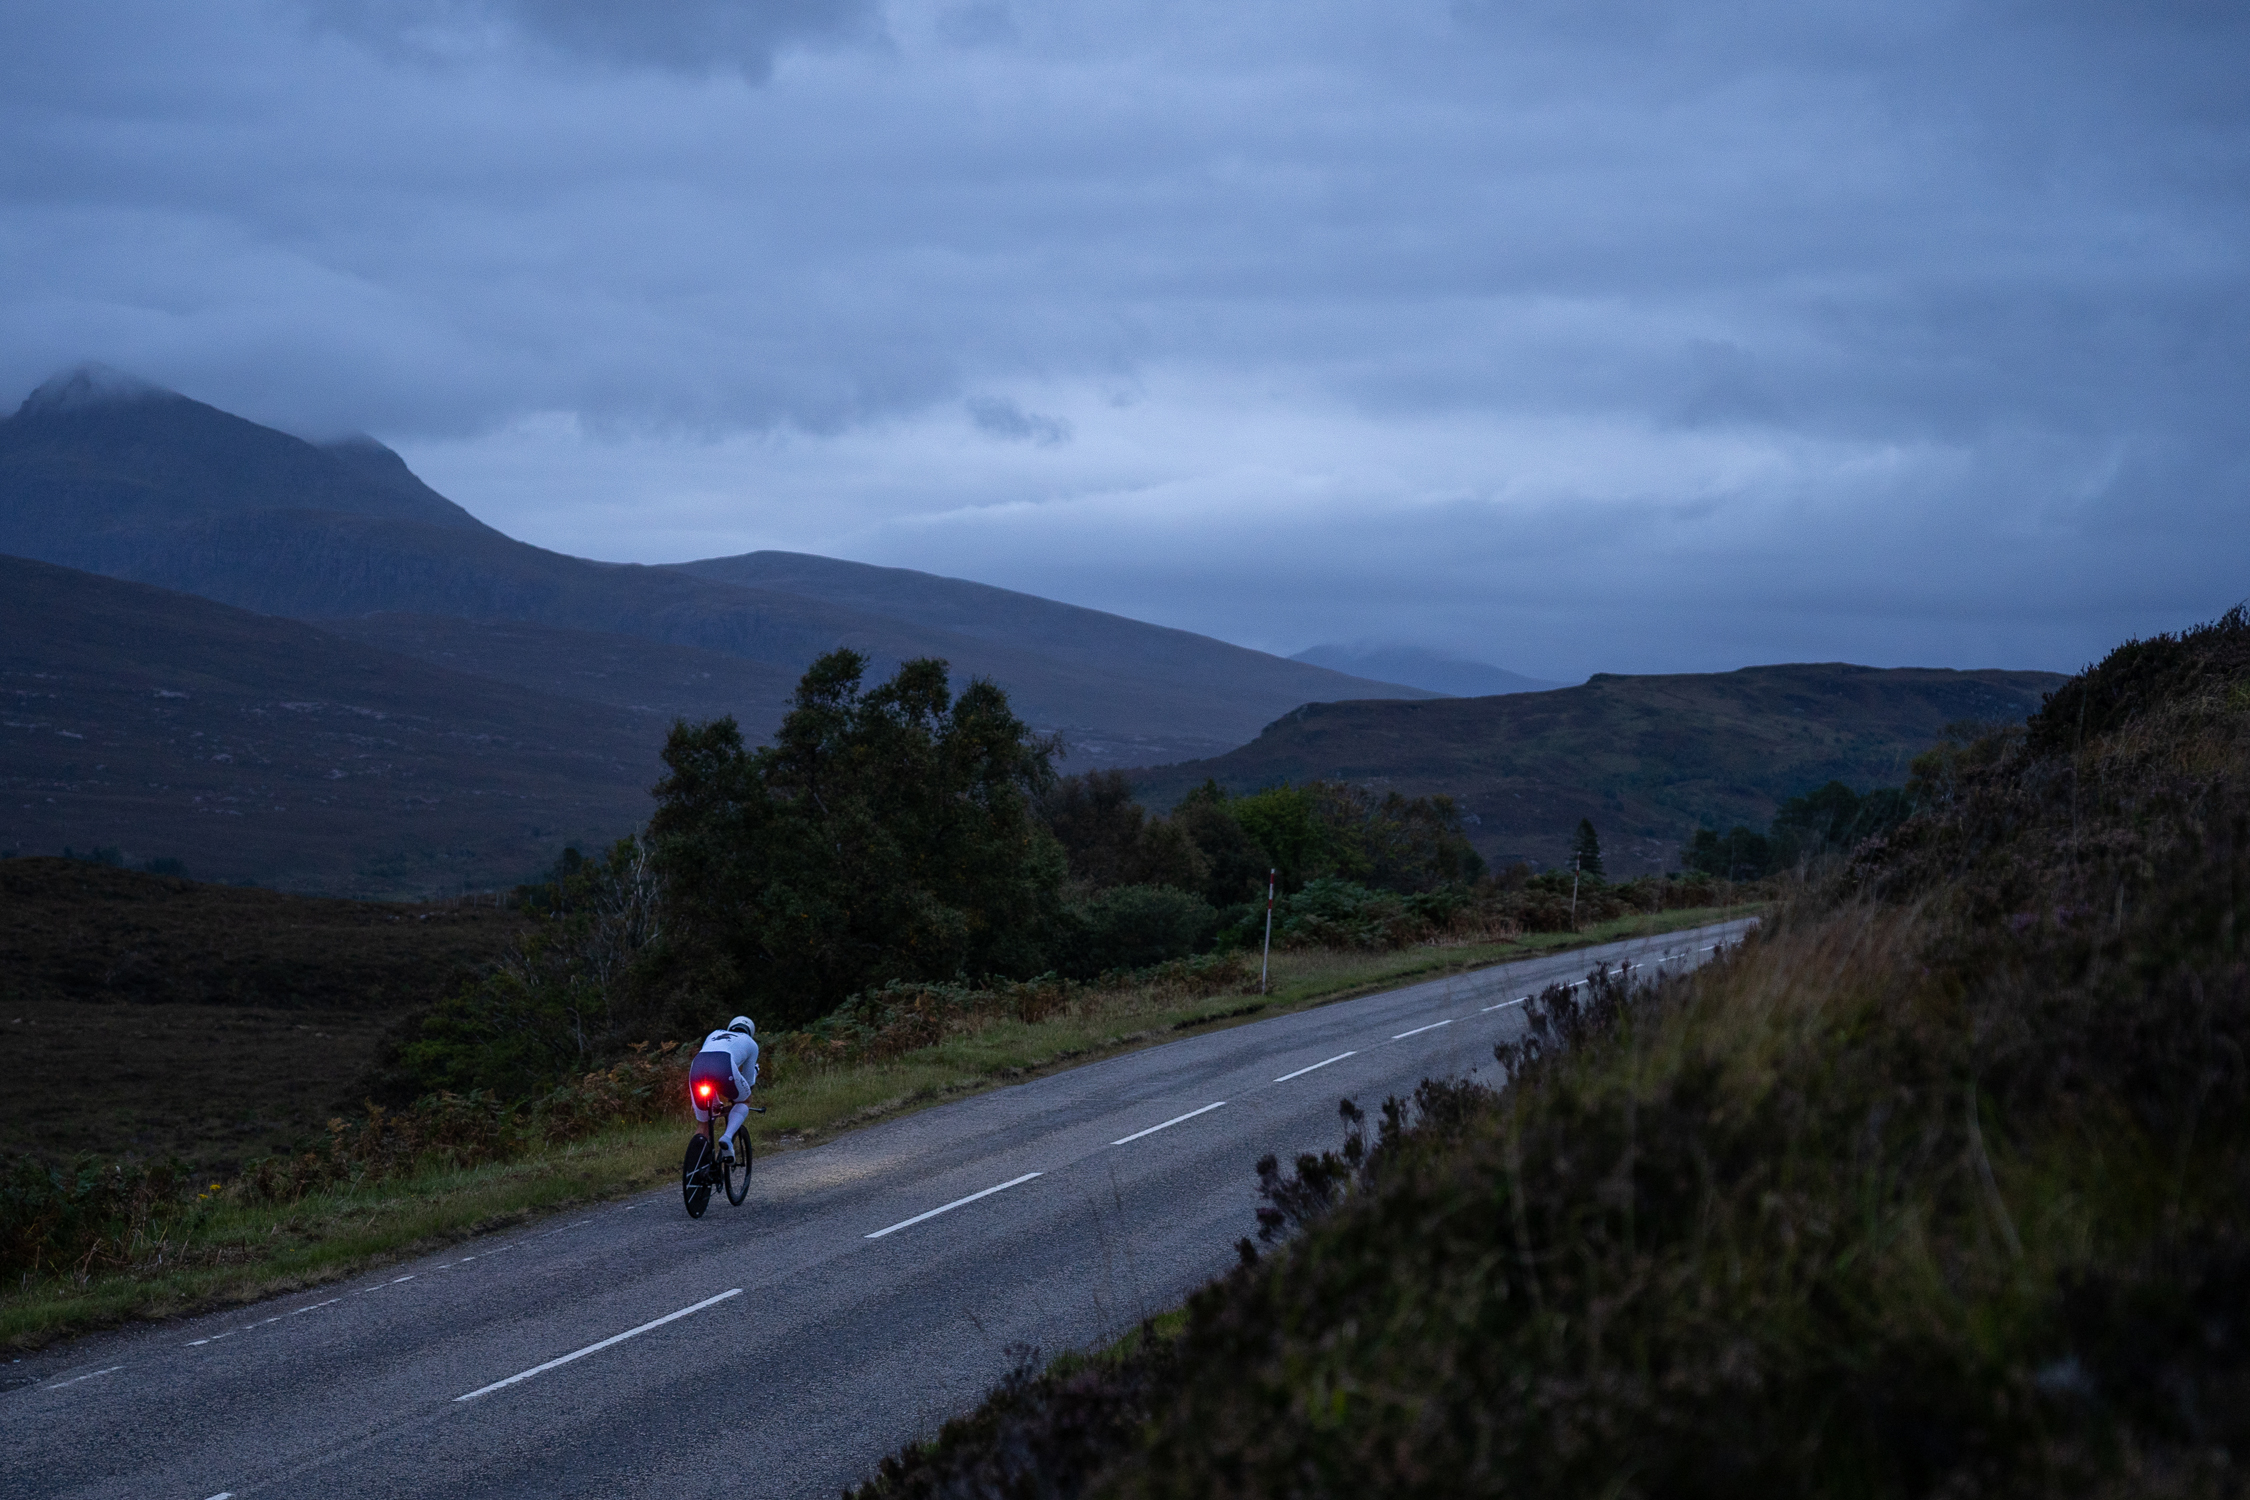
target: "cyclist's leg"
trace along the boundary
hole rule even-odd
[[[734,1138],[747,1118],[748,1108],[746,1102],[735,1102],[731,1108],[721,1135],[720,1151],[725,1155],[732,1156]]]

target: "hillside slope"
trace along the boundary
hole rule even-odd
[[[1908,762],[1954,720],[2021,721],[2063,677],[2037,672],[1888,669],[1821,664],[1756,667],[1719,675],[1595,676],[1579,688],[1472,699],[1309,704],[1284,715],[1250,743],[1220,757],[1134,771],[1136,791],[1151,807],[1167,807],[1207,777],[1236,792],[1319,778],[1366,783],[1415,795],[1445,793],[1457,799],[1478,852],[1495,865],[1524,857],[1549,866],[1567,860],[1567,839],[1581,817],[1594,820],[1615,874],[1662,869],[1696,826],[1765,825],[1782,800],[1838,778],[1859,788],[1902,782]]]
[[[412,894],[513,881],[546,864],[563,842],[612,839],[646,821],[665,724],[657,716],[554,696],[441,669],[292,622],[226,607],[203,599],[13,557],[0,560],[0,852],[118,847],[131,859],[180,858],[202,879],[249,879],[286,888],[372,895]]]
[[[1290,659],[1369,678],[1406,683],[1451,697],[1475,697],[1554,690],[1570,685],[1564,682],[1531,677],[1483,662],[1414,647],[1323,644],[1293,654]]]
[[[0,426],[0,551],[188,592],[269,614],[317,620],[396,612],[621,635],[740,657],[794,675],[821,653],[844,645],[868,654],[882,674],[910,656],[942,656],[960,677],[990,676],[1037,728],[1064,732],[1084,763],[1117,764],[1215,752],[1248,739],[1271,717],[1309,700],[1413,693],[1185,633],[929,575],[800,557],[770,585],[740,558],[678,568],[597,563],[543,550],[489,529],[415,479],[395,455],[366,439],[320,448],[164,390],[91,380],[82,374],[48,383]],[[495,649],[480,658],[496,668],[522,658]]]
[[[651,719],[660,730],[677,717],[695,721],[731,715],[755,738],[764,736],[784,715],[801,674],[794,670],[723,653],[608,632],[579,631],[518,621],[480,621],[448,616],[381,613],[319,620],[320,630],[447,669],[629,711]]]
[[[2250,1455],[2250,964],[2250,621],[2240,609],[2207,627],[2122,646],[2018,726],[1934,753],[1917,768],[1917,814],[1768,920],[1745,947],[1692,974],[1550,987],[1494,1052],[1500,1085],[1438,1079],[1369,1110],[1345,1102],[1342,1151],[1258,1163],[1260,1245],[1242,1240],[1239,1268],[1196,1293],[1171,1330],[1074,1366],[1020,1369],[975,1412],[886,1462],[856,1500],[1014,1494],[1130,1500],[1271,1496],[1620,1497],[2236,1496]]]

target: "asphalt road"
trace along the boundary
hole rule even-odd
[[[289,1299],[77,1342],[9,1366],[0,1402],[0,1494],[11,1497],[420,1496],[829,1496],[867,1476],[881,1457],[972,1406],[1009,1367],[1011,1344],[1056,1350],[1100,1341],[1173,1304],[1233,1261],[1235,1240],[1254,1230],[1254,1161],[1337,1144],[1339,1096],[1370,1106],[1430,1075],[1493,1074],[1492,1044],[1521,1028],[1521,997],[1602,964],[1697,963],[1744,923],[1511,964],[1181,1040],[950,1104],[762,1162],[742,1209],[718,1197],[700,1222],[685,1217],[676,1187],[485,1240]]]

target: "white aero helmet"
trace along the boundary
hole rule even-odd
[[[727,1030],[753,1036],[755,1031],[754,1023],[748,1016],[738,1015],[729,1020]]]

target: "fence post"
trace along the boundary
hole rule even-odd
[[[1269,867],[1269,887],[1265,918],[1264,948],[1261,965],[1261,995],[1267,992],[1270,967],[1270,956],[1271,936],[1277,869]]]

